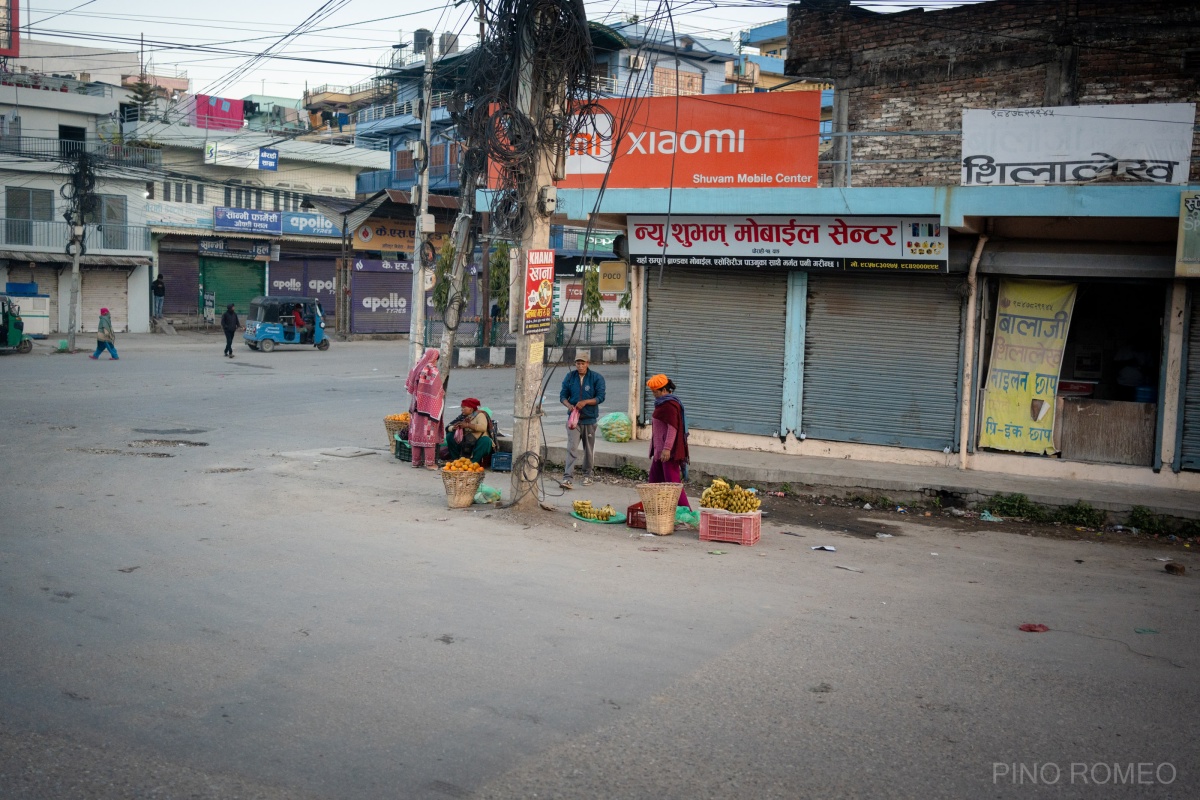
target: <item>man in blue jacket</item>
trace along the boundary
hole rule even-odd
[[[568,410],[579,409],[579,424],[574,430],[568,429],[568,440],[564,479],[561,485],[568,489],[573,488],[573,474],[577,456],[576,452],[581,440],[583,445],[583,486],[591,485],[593,481],[593,455],[600,404],[605,400],[605,382],[603,377],[589,368],[590,358],[585,351],[579,351],[575,363],[575,370],[564,377],[559,399]]]

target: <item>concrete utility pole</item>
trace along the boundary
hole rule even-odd
[[[551,209],[544,209],[541,202],[542,188],[553,188],[553,170],[558,142],[538,142],[531,175],[525,176],[520,206],[524,211],[526,220],[519,249],[512,249],[513,259],[510,263],[510,328],[516,339],[513,452],[514,460],[511,478],[514,506],[521,510],[533,510],[539,503],[535,474],[531,474],[521,459],[522,453],[540,454],[541,388],[544,372],[545,333],[524,334],[522,326],[525,306],[524,290],[528,250],[548,247]],[[547,103],[560,103],[562,87],[545,87],[533,72],[532,52],[535,48],[537,30],[532,27],[522,32],[520,75],[521,80],[518,110],[531,119],[539,119]]]
[[[95,202],[93,192],[95,180],[87,151],[81,146],[75,154],[75,164],[70,177],[70,182],[63,187],[62,195],[70,201],[70,207],[64,215],[69,227],[69,238],[67,249],[72,257],[72,272],[68,327],[68,352],[74,352],[78,327],[78,310],[80,295],[80,260],[84,247],[86,213],[92,208]]]
[[[415,226],[414,246],[412,266],[413,276],[410,322],[410,366],[416,364],[423,351],[425,320],[426,271],[421,258],[426,237],[434,233],[433,217],[428,212],[429,167],[432,106],[433,56],[431,45],[426,44],[421,107],[421,133],[418,174],[418,197],[409,199],[414,201]]]

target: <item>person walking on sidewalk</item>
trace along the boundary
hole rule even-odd
[[[160,320],[163,316],[163,307],[165,295],[165,283],[162,275],[160,273],[151,285],[153,302],[152,316]]]
[[[115,345],[115,336],[108,308],[101,308],[97,331],[97,344],[94,353],[88,357],[96,361],[105,349],[109,352],[111,360],[120,360]]]
[[[221,324],[226,340],[224,355],[229,358],[233,358],[232,345],[233,337],[240,325],[240,321],[235,310],[235,305],[231,303],[223,314],[221,320]]]
[[[651,377],[646,384],[655,397],[652,421],[652,434],[649,457],[651,463],[648,478],[648,483],[683,483],[683,474],[689,460],[687,423],[683,405],[675,395],[675,384],[664,374],[658,374]],[[690,509],[690,503],[685,490],[681,490],[678,505]]]
[[[603,377],[589,368],[590,356],[584,351],[580,351],[575,360],[575,371],[568,373],[564,378],[560,392],[560,402],[568,409],[569,413],[578,412],[578,422],[573,428],[569,415],[567,451],[562,486],[568,489],[573,488],[573,475],[577,457],[576,451],[581,443],[583,448],[582,485],[592,485],[594,475],[593,468],[595,437],[599,415],[599,405],[605,401],[605,381]]]

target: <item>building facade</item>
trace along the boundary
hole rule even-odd
[[[68,331],[73,260],[66,250],[71,231],[63,215],[69,207],[61,191],[77,153],[86,152],[95,171],[98,206],[85,225],[85,251],[81,257],[80,295],[76,310],[79,330],[95,330],[100,308],[109,307],[117,331],[149,331],[148,289],[151,278],[152,249],[143,200],[144,180],[136,176],[150,174],[161,162],[161,154],[155,149],[124,144],[114,135],[122,91],[110,85],[28,72],[0,72],[0,150],[6,155],[0,173],[3,186],[0,231],[0,283],[34,284],[41,299],[24,304],[46,315],[41,336]]]
[[[787,73],[833,84],[834,145],[814,188],[608,191],[600,203],[602,216],[626,221],[632,259],[636,355],[631,366],[631,413],[648,422],[649,401],[641,388],[645,374],[667,372],[681,388],[695,443],[814,455],[1200,489],[1200,346],[1193,278],[1175,276],[1181,196],[1194,189],[1196,72],[1187,56],[1200,24],[1200,11],[1178,3],[992,2],[936,11],[876,14],[841,0],[815,0],[790,7]],[[1038,151],[1039,135],[1112,142],[1111,149],[1064,164]],[[1040,323],[1034,310],[1051,286],[1070,291],[1069,324]],[[566,192],[559,204],[572,218],[585,219],[596,194]],[[1114,149],[1160,136],[1173,142],[1170,157]],[[1035,328],[1047,338],[1036,347],[1016,337]],[[1148,137],[1120,135],[1151,118]],[[1023,397],[1005,413],[995,403]]]

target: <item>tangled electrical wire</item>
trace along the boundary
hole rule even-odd
[[[582,0],[502,0],[485,8],[485,35],[456,87],[457,123],[461,137],[470,143],[462,168],[478,176],[490,167],[496,179],[491,207],[494,234],[517,240],[537,209],[529,207],[539,159],[559,152],[585,126],[593,124],[589,108],[598,99],[591,80],[593,53],[590,33]]]

